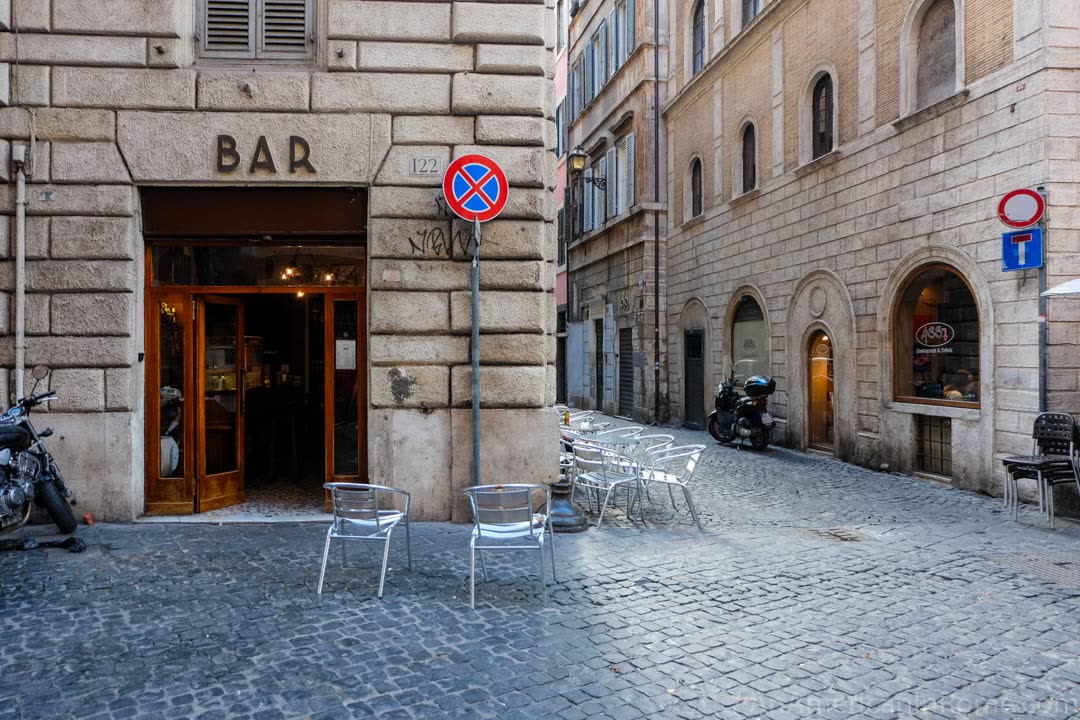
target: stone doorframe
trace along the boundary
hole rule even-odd
[[[834,425],[834,453],[837,458],[847,460],[853,457],[856,445],[857,420],[856,368],[857,340],[853,307],[846,286],[836,274],[819,268],[806,275],[795,288],[787,312],[787,374],[788,382],[787,441],[790,446],[805,450],[809,443],[809,364],[808,343],[813,333],[821,330],[829,334],[833,347],[834,394],[833,403]]]
[[[687,331],[701,330],[703,332],[704,396],[703,406],[707,417],[713,405],[714,399],[711,393],[711,384],[714,347],[714,334],[711,325],[711,316],[707,306],[701,298],[694,296],[685,303],[679,315],[677,343],[677,362],[676,369],[678,380],[676,389],[678,416],[681,421],[685,421],[686,412],[685,403],[685,335]]]

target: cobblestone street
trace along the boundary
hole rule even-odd
[[[1080,529],[1064,521],[1051,533],[1031,510],[1010,522],[996,499],[776,448],[761,454],[718,446],[702,432],[676,431],[680,440],[709,446],[693,486],[706,532],[696,530],[682,505],[673,513],[667,497],[654,493],[644,528],[611,511],[602,530],[556,538],[560,583],[551,585],[546,609],[539,599],[532,554],[505,554],[488,561],[493,581],[478,584],[476,612],[467,607],[468,526],[417,524],[413,533],[414,571],[405,571],[403,543],[393,547],[384,600],[376,600],[376,546],[351,547],[345,570],[334,547],[324,596],[314,594],[325,527],[318,524],[236,525],[101,524],[79,530],[89,549],[81,555],[45,550],[0,555],[2,638],[0,716],[21,718],[551,718],[878,718],[911,717],[1062,718],[1080,715]]]

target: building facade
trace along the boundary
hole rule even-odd
[[[575,172],[573,158],[569,161],[568,200],[567,378],[569,403],[639,420],[654,420],[665,399],[657,394],[657,375],[663,376],[659,352],[666,322],[662,243],[666,232],[666,185],[658,175],[667,141],[659,127],[658,110],[666,100],[667,47],[666,40],[667,7],[647,0],[592,0],[571,5],[568,97],[569,151],[583,156],[581,173]]]
[[[558,0],[556,4],[557,32],[555,57],[556,143],[555,199],[557,223],[557,247],[555,297],[557,315],[556,326],[556,401],[561,404],[567,403],[567,356],[566,352],[567,338],[567,279],[566,248],[568,236],[566,198],[567,172],[567,91],[569,67],[568,62],[570,17],[569,12],[570,0]]]
[[[4,198],[1,357],[4,399],[14,393],[16,277],[25,277],[25,363],[51,365],[50,387],[62,397],[40,421],[57,429],[49,442],[79,500],[78,509],[104,519],[199,512],[239,502],[261,482],[304,486],[319,505],[326,479],[371,481],[410,490],[415,519],[467,520],[461,489],[471,481],[469,226],[451,218],[441,197],[441,176],[452,159],[477,152],[501,162],[511,186],[506,211],[484,227],[481,248],[481,481],[502,479],[510,468],[522,482],[554,480],[556,448],[542,428],[554,429],[555,277],[553,70],[554,4],[332,0],[126,0],[110,3],[60,1],[4,3],[0,41]],[[19,176],[9,159],[27,147],[25,234],[16,221]],[[18,245],[25,246],[25,272],[14,261]]]
[[[674,415],[694,419],[711,407],[715,385],[733,369],[737,380],[762,372],[778,379],[770,408],[782,420],[776,438],[796,448],[816,448],[869,467],[930,474],[967,488],[999,493],[1002,455],[1030,451],[1030,432],[1040,404],[1038,271],[1003,272],[998,200],[1015,188],[1042,188],[1048,197],[1046,262],[1049,286],[1080,275],[1080,215],[1078,145],[1080,6],[1075,2],[1012,2],[1008,0],[775,0],[768,2],[674,2],[670,104],[666,108],[669,143],[669,388]],[[1046,401],[1050,410],[1080,411],[1080,306],[1075,299],[1050,299],[1048,317]]]

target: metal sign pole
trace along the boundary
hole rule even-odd
[[[480,459],[480,354],[479,346],[480,324],[480,304],[479,253],[481,234],[481,226],[478,217],[474,216],[472,231],[471,301],[471,364],[472,422],[472,465],[471,482],[473,486],[479,485],[480,477],[479,465]]]
[[[1047,299],[1044,295],[1047,289],[1047,270],[1046,266],[1048,242],[1048,225],[1045,210],[1038,226],[1042,229],[1042,238],[1041,245],[1042,257],[1038,272],[1038,332],[1039,354],[1039,413],[1047,412]],[[1045,187],[1041,186],[1037,189],[1048,207],[1048,194]]]

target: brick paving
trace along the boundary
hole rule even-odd
[[[709,446],[693,487],[706,532],[698,532],[685,512],[655,493],[643,527],[613,510],[601,531],[556,536],[561,583],[550,586],[548,607],[540,602],[532,556],[505,555],[490,560],[491,582],[479,584],[477,611],[467,608],[467,527],[418,523],[413,531],[414,572],[405,571],[403,546],[395,547],[384,600],[376,601],[376,549],[351,547],[345,570],[335,547],[323,597],[314,593],[324,528],[315,524],[235,525],[100,525],[79,530],[91,547],[82,556],[47,550],[0,555],[0,718],[64,718],[603,718],[1060,718],[1080,716],[1080,528],[1066,523],[1052,534],[1030,510],[1012,523],[995,499],[775,448],[761,454],[718,446],[703,433],[675,431],[680,440]]]

